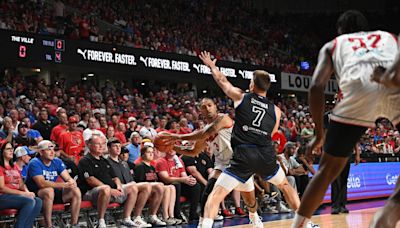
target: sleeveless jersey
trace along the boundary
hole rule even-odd
[[[214,154],[215,158],[215,169],[223,170],[229,163],[229,162],[232,157],[232,153],[233,153],[230,140],[231,138],[233,126],[233,122],[232,120],[232,125],[229,127],[221,129],[217,134],[209,138],[206,142],[209,150]]]
[[[341,81],[351,79],[360,79],[365,84],[371,84],[370,79],[370,75],[360,74],[359,68],[365,65],[370,65],[379,66],[377,65],[387,66],[388,63],[392,63],[397,53],[397,40],[392,34],[382,31],[372,31],[370,32],[361,32],[349,34],[345,34],[337,37],[334,41],[334,45],[332,58],[334,63],[334,67],[336,72],[336,76],[340,87]]]
[[[275,108],[274,104],[268,101],[266,97],[260,96],[254,93],[245,93],[242,101],[235,109],[235,121],[231,141],[233,147],[242,144],[251,144],[261,146],[271,146],[271,134],[275,126],[276,121]]]
[[[333,42],[332,57],[335,72],[339,87],[343,94],[343,99],[335,106],[330,117],[332,120],[343,123],[369,127],[375,127],[375,120],[378,118],[387,118],[395,124],[400,122],[400,89],[394,88],[388,88],[378,83],[369,81],[375,67],[380,66],[387,68],[392,64],[396,56],[398,49],[396,37],[387,32],[381,31],[371,31],[369,32],[360,32],[338,36]]]

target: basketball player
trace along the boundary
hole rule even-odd
[[[400,177],[397,182],[395,190],[393,194],[392,194],[384,208],[380,209],[375,215],[371,223],[371,227],[379,227],[386,228],[393,227],[400,228]],[[372,76],[371,77],[372,81],[374,81],[384,85],[385,86],[390,88],[394,87],[400,88],[400,50],[394,62],[387,70],[382,67],[376,67]],[[400,130],[400,124],[398,124],[396,129]],[[398,39],[398,45],[400,42],[400,35]]]
[[[196,141],[195,147],[191,150],[184,149],[183,151],[180,147],[175,147],[175,150],[179,153],[190,156],[195,156],[204,150],[207,145],[215,156],[215,164],[213,172],[211,174],[201,200],[202,212],[202,216],[204,215],[204,207],[208,197],[215,185],[218,178],[222,172],[229,164],[233,153],[230,140],[231,138],[233,126],[233,120],[227,115],[218,113],[216,105],[212,99],[208,98],[202,98],[200,109],[203,115],[206,118],[207,124],[203,129],[189,134],[185,134],[181,135],[177,134],[163,135],[162,138],[172,140],[170,141],[181,140],[191,140]],[[298,194],[292,186],[287,184],[287,180],[285,176],[285,180],[277,186],[283,193],[286,200],[295,211],[299,207],[300,201]],[[199,227],[201,227],[203,218],[201,217],[199,223]]]
[[[233,100],[234,104],[236,117],[232,132],[231,140],[231,144],[233,151],[233,156],[228,167],[223,171],[217,180],[213,189],[208,198],[206,203],[202,227],[211,228],[213,223],[213,218],[217,215],[218,207],[222,200],[234,189],[242,192],[242,196],[249,210],[249,214],[250,220],[254,227],[263,227],[261,219],[257,213],[257,204],[254,191],[253,175],[257,173],[265,180],[278,186],[280,185],[289,186],[286,180],[284,172],[277,163],[271,140],[271,135],[277,131],[281,114],[280,109],[266,99],[266,94],[270,84],[269,74],[264,71],[255,71],[249,86],[250,93],[245,93],[240,89],[234,86],[227,80],[226,76],[219,71],[216,66],[216,59],[212,60],[209,52],[202,52],[199,57],[211,70],[214,79],[223,92]]]
[[[347,11],[340,16],[337,23],[339,37],[324,45],[319,54],[318,63],[314,72],[309,94],[310,110],[316,126],[316,135],[309,144],[308,154],[311,154],[313,150],[320,149],[325,141],[324,150],[318,171],[309,184],[303,196],[300,207],[295,216],[292,227],[303,227],[310,218],[315,210],[319,207],[329,185],[343,169],[357,142],[369,127],[375,127],[375,120],[381,117],[387,118],[396,126],[400,121],[400,89],[386,87],[377,83],[369,81],[375,67],[382,66],[386,68],[393,63],[398,49],[396,38],[390,33],[382,31],[376,31],[368,32],[368,24],[366,19],[359,11]],[[324,88],[334,72],[344,98],[334,108],[330,117],[331,121],[325,137],[323,126],[323,120],[325,99],[324,98]],[[397,203],[399,198],[397,193]]]

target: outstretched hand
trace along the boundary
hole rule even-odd
[[[381,83],[382,81],[383,76],[386,70],[385,68],[381,66],[376,66],[378,67],[375,67],[373,72],[370,78],[370,80],[374,82]]]
[[[201,59],[205,65],[211,68],[215,67],[216,65],[217,59],[212,60],[211,57],[211,56],[210,52],[204,51],[203,50],[199,56],[200,60]]]
[[[320,136],[316,135],[318,136],[314,136],[308,144],[307,146],[306,155],[306,160],[311,161],[313,160],[314,154],[314,153],[312,152],[317,151],[319,152],[322,148],[324,141],[324,136]]]

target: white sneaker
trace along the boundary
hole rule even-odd
[[[256,212],[255,215],[253,218],[249,217],[250,223],[251,224],[253,224],[253,228],[261,228],[265,227],[263,225],[262,218],[259,216],[258,215]]]
[[[152,227],[152,225],[144,221],[141,216],[137,216],[133,221],[135,227]]]
[[[319,225],[315,224],[314,224],[310,221],[309,221],[306,226],[306,228],[319,228]]]
[[[123,219],[120,224],[122,227],[136,227],[136,224],[130,219]]]
[[[290,209],[289,209],[281,200],[276,208],[279,212],[284,213],[289,213],[294,211]]]
[[[156,226],[166,226],[167,224],[166,222],[162,221],[155,215],[150,215],[152,216],[149,216],[148,222],[153,225]]]
[[[99,219],[98,225],[97,228],[107,228],[106,224],[104,219]]]
[[[221,215],[217,215],[214,220],[215,221],[220,221],[224,220],[224,217]]]

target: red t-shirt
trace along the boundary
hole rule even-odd
[[[68,129],[68,126],[66,125],[60,125],[60,124],[56,126],[52,129],[50,137],[50,140],[56,142],[58,144],[60,144],[59,140],[61,133],[62,133]]]
[[[60,142],[59,147],[67,154],[71,156],[71,155],[75,157],[76,164],[78,164],[79,160],[81,156],[80,154],[83,150],[85,146],[84,140],[83,137],[82,132],[78,131],[72,131],[74,132],[66,131],[60,135],[59,140]]]
[[[123,144],[127,142],[126,139],[125,135],[121,132],[119,131],[115,131],[114,135],[116,139],[117,138],[121,143],[122,144]]]
[[[16,164],[12,167],[10,166],[6,166],[6,168],[0,166],[0,177],[1,175],[4,179],[5,186],[11,189],[19,190],[21,182],[23,181],[19,170]]]
[[[186,171],[185,170],[183,161],[179,158],[180,161],[182,165],[182,167],[177,167],[177,165],[174,160],[169,160],[165,158],[159,158],[156,165],[156,169],[157,173],[158,173],[162,171],[167,171],[170,177],[181,177],[181,174]]]

